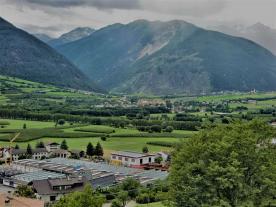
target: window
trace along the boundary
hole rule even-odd
[[[116,159],[116,156],[114,155],[113,154],[112,159]]]
[[[122,160],[122,157],[118,157],[119,160]]]
[[[52,201],[52,202],[56,200],[56,196],[50,196],[50,201]]]
[[[131,159],[131,163],[132,161],[134,164],[135,160],[136,159]]]
[[[125,158],[125,161],[128,161],[129,159],[130,158]]]

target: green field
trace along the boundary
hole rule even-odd
[[[148,146],[150,152],[166,151],[170,151],[171,148],[159,146],[147,145],[147,142],[153,141],[172,142],[177,142],[181,139],[173,137],[175,136],[184,137],[181,135],[192,134],[194,133],[192,132],[177,130],[172,134],[166,137],[163,133],[153,134],[143,133],[143,137],[139,137],[141,133],[138,130],[130,128],[127,129],[115,128],[107,126],[97,125],[89,125],[81,127],[76,125],[77,126],[64,125],[65,129],[56,129],[52,127],[56,124],[52,122],[43,122],[20,120],[1,119],[0,121],[9,123],[4,129],[0,129],[0,139],[1,139],[9,134],[11,139],[16,133],[12,130],[18,130],[22,133],[21,137],[19,136],[18,140],[13,143],[13,145],[18,144],[21,148],[25,148],[29,142],[34,148],[37,142],[42,141],[45,143],[52,142],[60,142],[65,138],[70,149],[74,149],[85,150],[88,143],[91,142],[95,145],[99,142],[102,144],[107,154],[111,151],[125,150],[141,152],[141,151],[144,146]],[[21,139],[30,139],[34,136],[46,136],[48,132],[52,136],[40,138],[30,141],[25,141]],[[100,137],[103,136],[103,132],[110,135],[106,141],[102,141]],[[9,142],[1,141],[0,146],[8,146]],[[23,130],[23,125],[25,122],[27,126],[27,129]],[[11,131],[14,133],[1,133],[1,130],[7,132]],[[75,133],[76,137],[73,137]]]
[[[147,145],[146,143],[150,141],[158,141],[177,142],[180,140],[176,138],[108,138],[107,141],[103,141],[99,138],[68,138],[64,140],[66,140],[68,145],[70,149],[74,149],[85,150],[88,143],[90,142],[95,145],[99,142],[103,145],[104,149],[108,151],[115,151],[124,150],[141,152],[141,151],[144,146],[148,146],[150,152],[166,151],[170,151],[172,149],[170,148],[157,146]],[[42,139],[35,140],[28,142],[21,142],[17,144],[21,147],[25,148],[27,147],[27,143],[30,143],[34,148],[36,144],[36,143],[40,141],[42,141],[45,143],[52,142],[56,142],[60,143],[63,139],[59,138],[44,138]],[[1,147],[2,146],[7,146],[9,142],[0,142]]]
[[[202,102],[204,101],[209,102],[213,102],[226,100],[245,99],[265,98],[276,97],[276,92],[267,92],[265,93],[238,93],[226,94],[210,96],[201,96],[196,98],[195,100],[198,101]]]
[[[23,124],[25,123],[27,127],[27,129],[34,129],[43,128],[54,127],[55,125],[55,123],[53,122],[46,122],[34,121],[22,120],[18,120],[4,119],[4,121],[8,121],[10,124],[5,127],[5,129],[21,129],[23,128]]]

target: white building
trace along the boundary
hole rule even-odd
[[[27,150],[25,149],[14,149],[8,150],[10,149],[4,149],[5,152],[3,152],[5,158],[7,158],[11,156],[12,153],[12,158],[14,161],[18,160],[27,156]],[[34,159],[44,159],[49,157],[49,155],[48,151],[44,148],[37,148],[32,150],[32,154],[31,158]]]
[[[155,159],[155,155],[153,154],[147,154],[132,152],[124,151],[118,151],[120,152],[115,152],[111,153],[111,162],[115,164],[121,164],[127,166],[139,167],[140,166],[145,164],[154,163]]]
[[[60,149],[60,144],[55,142],[50,142],[52,143],[48,143],[46,146],[46,150],[49,152],[50,152]]]

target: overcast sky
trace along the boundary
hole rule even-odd
[[[180,19],[194,23],[200,26],[206,26],[224,24],[244,24],[248,25],[260,22],[276,29],[276,0],[0,0],[0,16],[11,22],[15,25],[28,31],[34,33],[45,33],[52,36],[57,36],[76,27],[87,26],[92,27],[97,29],[113,23],[127,23],[137,19],[160,20],[164,21],[174,19]]]

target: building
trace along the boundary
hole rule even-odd
[[[49,158],[49,153],[46,148],[35,148],[37,149],[33,149],[32,152],[32,159],[39,159],[37,160]]]
[[[152,106],[166,106],[166,101],[159,99],[140,99],[137,104],[139,107]]]
[[[46,146],[46,150],[49,152],[50,152],[60,149],[60,144],[55,142],[50,142],[52,143],[48,143]]]
[[[157,157],[161,157],[164,162],[168,161],[170,158],[170,154],[169,154],[165,152],[158,152],[157,155]]]
[[[13,194],[5,193],[0,193],[0,206],[3,207],[44,207],[44,201],[40,200],[27,198],[23,197],[18,197],[11,195]]]
[[[121,164],[126,166],[137,167],[141,166],[145,164],[154,163],[156,155],[152,154],[146,154],[133,152],[123,151],[118,151],[120,152],[115,152],[111,153],[111,163],[118,164],[116,163]]]
[[[56,178],[52,179],[37,180],[33,181],[33,182],[32,186],[37,196],[37,198],[41,199],[47,203],[49,203],[54,202],[58,200],[63,196],[69,193],[76,191],[81,191],[84,189],[85,185],[89,183],[89,182],[85,177],[79,176],[75,176],[77,177]]]
[[[61,149],[59,149],[51,151],[51,156],[54,157],[64,158],[68,158],[72,155],[71,154],[69,151]]]
[[[32,159],[44,159],[49,157],[49,154],[47,150],[45,149],[47,148],[37,148],[32,150]],[[26,156],[27,153],[25,152],[28,150],[24,149],[13,149],[12,152],[12,156],[14,161],[19,160],[20,157],[22,157]]]

